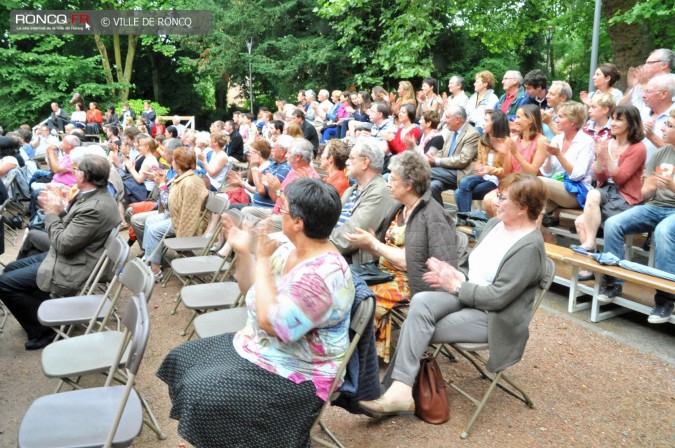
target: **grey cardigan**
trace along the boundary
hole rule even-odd
[[[431,256],[457,267],[457,253],[455,229],[455,224],[441,205],[431,197],[431,191],[427,190],[420,199],[420,203],[413,210],[406,225],[405,234],[405,254],[409,285],[411,292],[411,296],[422,291],[434,291],[422,278],[422,275],[427,271],[426,262]],[[398,212],[403,209],[403,205],[397,202],[394,206],[378,231],[380,241],[384,242],[384,237],[388,228]]]
[[[485,286],[480,286],[466,282],[461,285],[458,298],[466,306],[488,312],[488,340],[490,355],[486,368],[492,372],[498,372],[518,362],[522,357],[529,335],[529,325],[532,315],[532,308],[540,280],[544,277],[546,268],[544,242],[540,232],[535,230],[518,241],[505,255],[499,267],[493,283]],[[487,224],[477,244],[478,246],[500,220],[493,218]],[[459,266],[466,273],[468,269],[468,254],[465,254]]]

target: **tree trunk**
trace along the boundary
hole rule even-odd
[[[155,102],[161,103],[162,92],[159,74],[159,70],[157,66],[157,62],[154,53],[150,47],[146,47],[147,52],[148,56],[151,66],[151,73],[153,93],[153,97]]]
[[[622,74],[622,78],[616,87],[622,90],[626,87],[625,79],[627,71],[631,67],[636,67],[643,64],[649,54],[653,49],[653,37],[649,27],[649,23],[618,23],[608,26],[608,33],[611,40],[615,63]],[[603,10],[607,19],[611,18],[619,11],[624,12],[630,9],[636,4],[638,0],[603,0]]]
[[[133,70],[133,64],[135,56],[136,47],[139,37],[138,35],[128,35],[128,45],[124,68],[120,81],[127,85],[120,91],[120,99],[124,101],[128,100],[130,87],[129,86]],[[119,51],[119,46],[116,47],[116,52]],[[118,74],[120,71],[118,68]],[[118,43],[119,45],[119,38]]]
[[[102,63],[105,77],[108,84],[112,84],[114,81],[108,55],[107,50],[104,43],[99,34],[94,35],[96,45],[98,50],[101,55],[102,59]]]

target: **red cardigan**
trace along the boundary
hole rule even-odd
[[[403,128],[399,128],[396,133],[395,137],[390,141],[388,143],[391,154],[397,154],[406,151],[407,147],[401,136]],[[407,135],[412,136],[415,141],[418,141],[421,135],[421,129],[414,125]]]
[[[642,183],[641,178],[646,159],[646,148],[642,141],[629,146],[619,157],[618,165],[618,170],[614,175],[610,176],[605,166],[602,172],[594,171],[595,178],[598,180],[598,187],[604,185],[610,177],[615,183],[624,199],[631,205],[640,204],[643,200],[641,190]]]

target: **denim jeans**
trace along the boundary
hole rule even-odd
[[[145,222],[145,228],[143,242],[143,247],[145,254],[145,259],[155,264],[161,264],[163,247],[157,247],[160,243],[164,234],[170,227],[172,232],[173,231],[171,219],[164,216],[164,212],[159,214],[148,216]]]
[[[654,230],[653,236],[655,244],[655,268],[675,274],[675,208],[654,206],[655,205],[639,205],[619,214],[609,218],[604,225],[604,231],[605,251],[613,253],[623,260],[624,256],[624,236],[630,234],[641,233]],[[616,279],[617,282],[622,283],[621,279]]]
[[[482,199],[489,192],[497,188],[497,186],[493,182],[484,180],[482,176],[475,175],[471,175],[462,179],[459,184],[459,188],[456,189],[454,197],[459,212],[470,212],[473,199]]]

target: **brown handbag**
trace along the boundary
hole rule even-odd
[[[431,355],[427,354],[420,360],[420,369],[413,387],[413,396],[415,403],[415,415],[419,418],[428,423],[435,424],[441,424],[449,420],[450,416],[450,411],[446,387],[439,367],[435,359]]]

